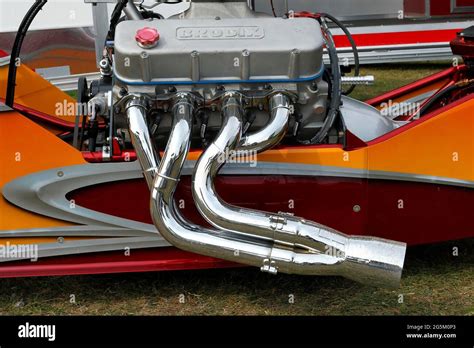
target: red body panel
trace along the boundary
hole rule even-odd
[[[131,251],[130,256],[125,256],[123,252],[108,252],[92,254],[58,257],[38,260],[37,262],[24,261],[8,263],[0,268],[0,278],[30,277],[33,276],[52,276],[73,275],[139,272],[183,270],[191,270],[217,268],[244,267],[241,265],[213,258],[190,253],[169,247],[171,248],[147,249],[137,250]]]
[[[323,224],[347,234],[356,235],[368,235],[403,241],[410,245],[423,244],[459,239],[474,233],[474,222],[469,215],[474,204],[473,189],[441,185],[398,181],[352,179],[347,178],[282,176],[220,176],[216,182],[216,189],[224,200],[238,206],[272,212],[286,211]],[[81,206],[109,214],[146,223],[152,223],[149,210],[149,191],[144,180],[125,181],[92,186],[73,192],[68,196]],[[175,196],[179,203],[184,205],[183,214],[189,219],[198,224],[206,224],[193,204],[189,177],[184,177]],[[357,213],[353,211],[354,204],[363,208]]]
[[[470,216],[474,200],[472,190],[467,188],[394,181],[348,179],[323,177],[317,178],[293,177],[248,177],[228,176],[217,179],[217,189],[224,199],[241,206],[272,211],[290,211],[348,233],[356,235],[366,234],[404,241],[410,245],[430,243],[465,238],[474,234],[474,221]],[[32,262],[26,261],[10,263],[0,268],[0,278],[39,276],[94,274],[136,272],[242,267],[237,264],[170,248],[134,250],[126,257],[123,252],[111,252],[50,258]],[[130,180],[92,186],[72,192],[69,196],[85,207],[126,218],[150,223],[148,188],[143,180]],[[190,177],[184,179],[177,193],[177,199],[185,201],[184,215],[195,222],[204,223],[191,200]],[[363,207],[360,213],[355,213],[352,209],[354,201]],[[289,199],[293,200],[294,209],[289,209]],[[400,200],[404,202],[400,210]],[[112,194],[113,200],[107,199]],[[280,189],[285,184],[285,190]]]
[[[403,45],[420,44],[438,42],[450,42],[452,39],[460,29],[449,29],[447,30],[410,31],[404,32],[383,33],[365,34],[354,34],[352,35],[358,47],[393,45]],[[335,36],[334,40],[337,47],[350,47],[350,43],[346,36]]]

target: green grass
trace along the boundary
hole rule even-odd
[[[474,239],[410,248],[409,247],[400,289],[392,290],[369,287],[338,277],[308,277],[283,275],[273,276],[261,273],[255,268],[107,275],[14,279],[0,280],[0,315],[164,315],[417,315],[474,315]],[[446,64],[394,65],[363,67],[363,74],[374,74],[377,79],[376,85],[371,87],[359,87],[353,95],[361,99],[366,99],[446,68]],[[459,256],[453,256],[453,247],[458,247]],[[71,294],[75,296],[76,303],[70,303]],[[294,303],[289,303],[290,296],[294,296]],[[185,303],[179,302],[183,294]]]
[[[464,241],[428,246],[409,248],[401,287],[395,290],[374,288],[337,277],[312,277],[264,274],[253,268],[130,274],[18,279],[8,279],[0,281],[0,314],[23,315],[27,314],[44,315],[259,315],[474,315],[474,256],[472,252],[474,245],[473,239]],[[459,256],[453,256],[452,251],[455,246],[459,248]],[[70,303],[71,294],[75,296],[76,304]],[[290,295],[294,295],[294,303],[289,303]],[[180,295],[184,295],[185,303],[180,302]],[[400,304],[401,294],[404,300]]]
[[[371,86],[359,86],[350,97],[362,100],[366,100],[382,94],[417,80],[423,77],[431,75],[437,72],[441,71],[450,67],[449,63],[443,62],[435,62],[437,63],[409,64],[391,64],[367,66],[363,66],[361,69],[361,75],[374,75],[376,79],[375,85]]]
[[[69,91],[65,93],[69,94],[71,97],[72,97],[76,99],[77,99],[77,91]]]

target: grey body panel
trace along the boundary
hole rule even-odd
[[[340,109],[342,115],[346,126],[349,131],[360,139],[366,142],[377,138],[392,131],[398,127],[397,123],[388,118],[383,116],[379,111],[379,110],[367,104],[348,97],[343,97],[343,104]]]

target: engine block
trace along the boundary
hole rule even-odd
[[[313,135],[327,115],[327,84],[322,78],[324,72],[323,55],[324,40],[318,22],[312,19],[289,19],[265,17],[252,13],[250,18],[194,18],[155,20],[127,20],[118,24],[115,35],[113,71],[117,85],[132,94],[145,94],[157,101],[155,109],[167,111],[167,100],[172,99],[174,94],[181,91],[194,93],[206,108],[206,129],[209,134],[215,135],[221,127],[220,98],[227,90],[241,93],[248,111],[252,114],[248,130],[257,130],[268,122],[268,99],[272,94],[283,91],[290,95],[298,110],[298,131],[303,138]],[[170,114],[165,112],[162,116],[156,134],[166,140],[172,125]]]

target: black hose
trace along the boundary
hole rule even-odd
[[[154,11],[145,10],[140,11],[144,19],[164,19],[164,18],[161,14],[153,12]]]
[[[111,41],[114,40],[116,27],[120,20],[121,16],[122,13],[128,2],[128,0],[120,0],[116,5],[112,13],[111,17],[109,30],[107,36],[107,41]]]
[[[23,19],[18,30],[12,49],[9,67],[7,87],[5,104],[11,108],[14,108],[14,102],[16,82],[17,68],[17,60],[20,54],[23,41],[26,35],[31,24],[36,16],[42,8],[47,2],[47,0],[36,0],[27,13]]]
[[[354,76],[360,76],[360,61],[359,52],[357,46],[353,37],[345,25],[332,15],[326,13],[322,13],[321,16],[328,19],[338,26],[346,35],[351,45],[353,51],[355,67]],[[347,90],[342,92],[343,95],[348,95],[353,92],[356,87],[355,83]]]
[[[440,93],[436,95],[421,108],[419,112],[420,117],[424,115],[434,104],[438,102],[444,97],[448,94],[460,88],[458,85],[453,85],[448,87]]]
[[[274,17],[277,17],[276,11],[275,9],[273,0],[270,0],[271,9]]]

